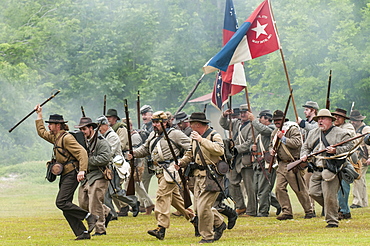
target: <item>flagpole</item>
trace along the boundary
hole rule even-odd
[[[229,126],[229,139],[232,139],[232,130],[233,132],[232,123],[232,117],[230,113],[229,116],[229,123],[230,121]],[[230,110],[232,111],[232,97],[230,94],[228,101],[228,105]]]
[[[285,60],[281,45],[280,46],[280,52],[282,60],[285,73],[287,81],[290,94],[296,119],[297,122],[298,120],[298,114],[294,98],[293,93],[293,92],[290,81],[289,77]],[[277,35],[279,35],[276,23],[273,12],[271,5],[270,0],[268,0],[268,1],[270,8],[271,13],[273,20],[274,25],[276,30]]]
[[[202,80],[205,75],[205,73],[202,74],[202,75],[195,85],[186,98],[179,107],[174,115],[178,114],[183,108],[189,100],[194,93],[195,91],[198,87]]]
[[[251,113],[252,113],[250,105],[249,95],[248,93],[247,84],[244,89],[245,91],[246,99],[248,107],[248,111]],[[251,123],[251,128],[253,143],[256,144],[256,141],[254,129],[253,125]]]

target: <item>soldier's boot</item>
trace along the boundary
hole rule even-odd
[[[238,215],[236,211],[230,207],[224,204],[223,209],[224,210],[218,211],[222,214],[228,217],[228,220],[227,229],[232,229],[235,225],[236,221],[238,217]]]
[[[194,227],[195,235],[196,237],[200,237],[201,236],[199,232],[198,225],[198,216],[193,217],[190,221],[190,223],[192,223]]]
[[[163,240],[165,236],[165,231],[167,229],[159,225],[158,226],[156,229],[152,230],[148,230],[148,234],[149,234],[156,237],[157,239],[162,240]]]

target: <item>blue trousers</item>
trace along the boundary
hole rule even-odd
[[[341,187],[338,192],[338,199],[340,210],[343,214],[347,214],[350,213],[350,208],[348,204],[350,189],[350,183],[349,185],[346,181],[342,180],[341,183]]]

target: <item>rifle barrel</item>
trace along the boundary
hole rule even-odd
[[[366,132],[368,133],[364,133],[355,137],[353,137],[344,141],[338,143],[330,146],[335,147],[342,145],[346,143],[362,137],[368,134],[370,134],[370,132]],[[303,162],[302,160],[298,160],[293,162],[287,165],[287,170],[289,171],[291,170],[298,165]],[[326,151],[326,147],[325,149],[320,150],[314,153],[308,155],[307,158],[309,158],[322,153]]]
[[[129,120],[129,113],[128,108],[127,99],[124,99],[125,114],[126,116],[127,131],[128,137],[129,151],[132,156],[132,158],[130,161],[130,166],[131,168],[130,173],[130,177],[127,189],[127,195],[135,195],[135,191],[134,176],[135,167],[134,160],[132,143],[131,132],[131,128]]]
[[[35,112],[37,111],[34,109],[14,126],[9,130],[9,134],[11,132],[25,120],[29,117]],[[50,97],[42,103],[39,105],[42,107],[44,105],[53,98],[59,93],[60,93],[60,90],[59,90],[56,92]]]

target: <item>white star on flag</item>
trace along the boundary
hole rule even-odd
[[[267,35],[266,31],[264,30],[268,24],[261,25],[257,19],[257,25],[256,27],[251,29],[252,30],[256,32],[256,39],[258,39],[258,37],[262,34]]]

